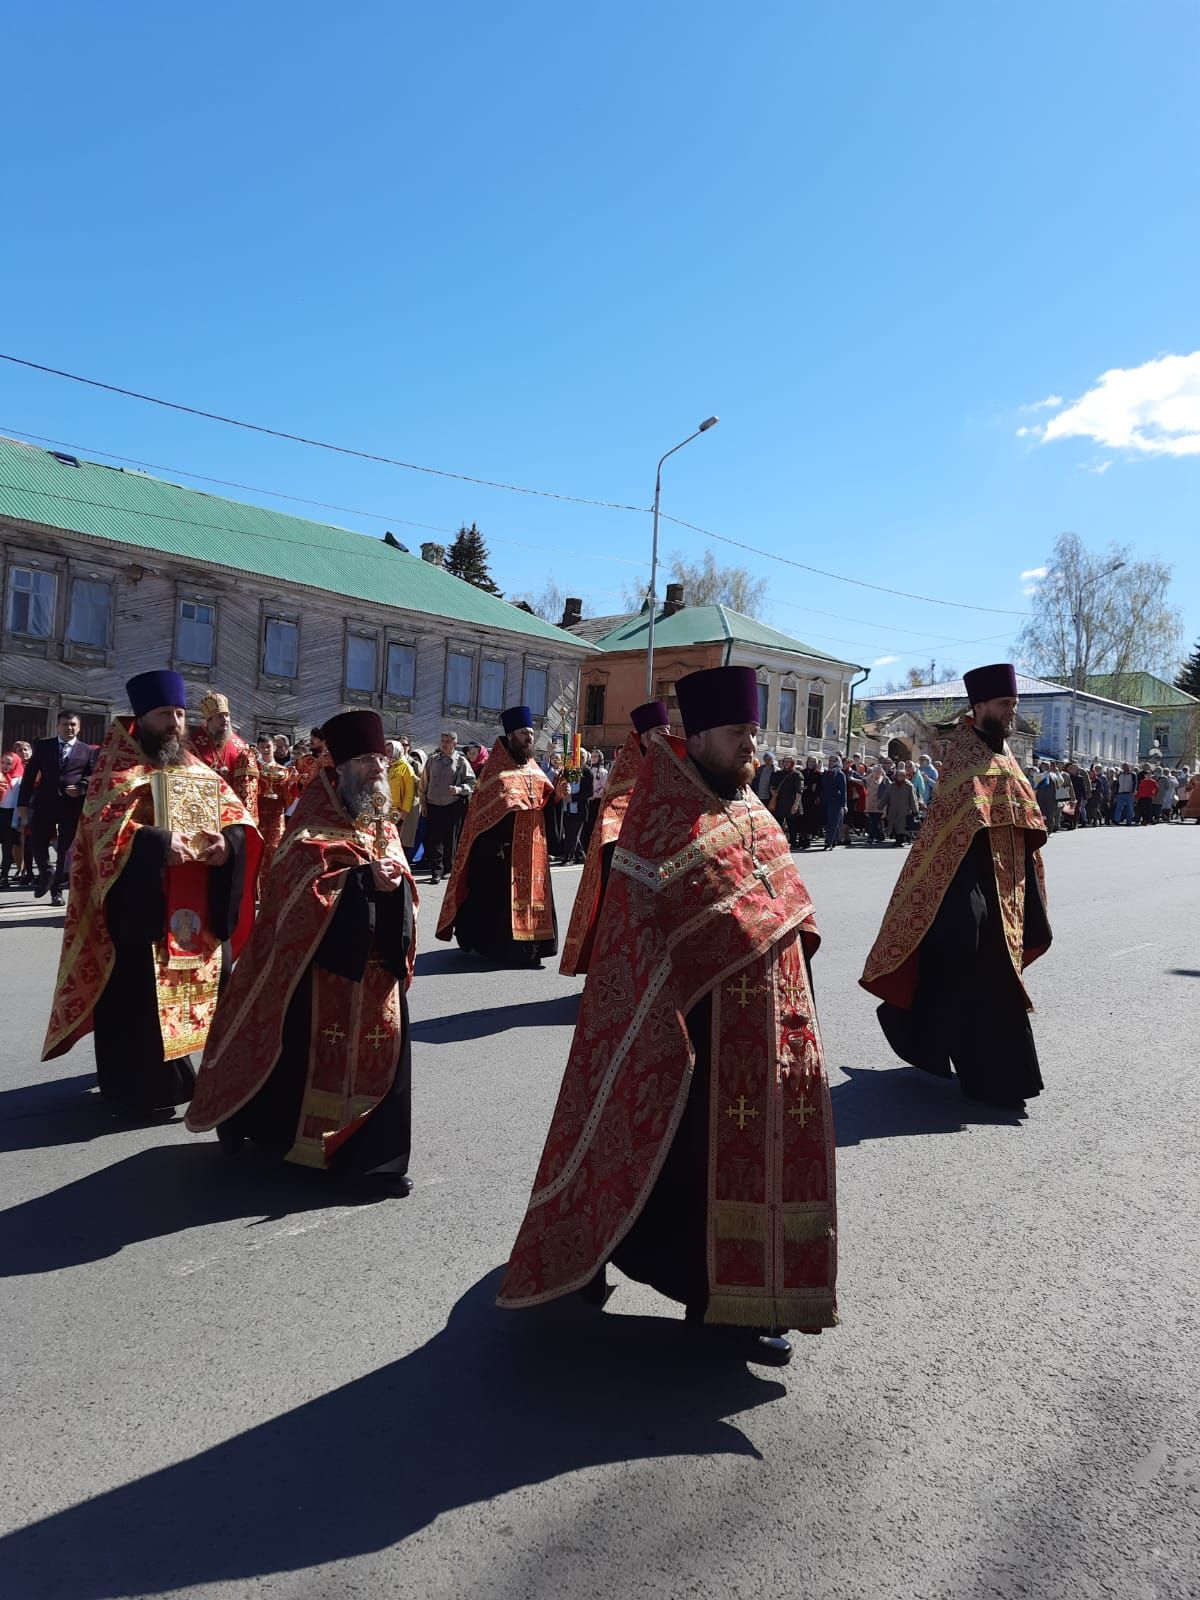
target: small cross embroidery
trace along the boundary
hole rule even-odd
[[[372,1048],[377,1049],[390,1037],[389,1033],[377,1023],[370,1033],[366,1036],[367,1042],[371,1044]]]
[[[771,898],[778,898],[778,892],[771,880],[771,867],[765,863],[757,866],[754,871],[753,876],[760,880],[763,884]]]
[[[801,1128],[805,1128],[809,1118],[815,1114],[816,1108],[802,1095],[798,1104],[789,1109],[789,1116],[799,1119]]]
[[[345,1032],[337,1022],[323,1030],[323,1037],[335,1046],[341,1042],[346,1036]]]
[[[749,1003],[750,998],[757,993],[757,986],[750,983],[744,972],[737,983],[731,983],[726,986],[726,992],[739,1002],[741,1008],[745,1009]]]
[[[725,1116],[732,1120],[736,1119],[739,1131],[744,1129],[748,1120],[757,1118],[759,1114],[757,1108],[748,1106],[744,1095],[738,1097],[737,1106],[731,1105],[725,1109]]]

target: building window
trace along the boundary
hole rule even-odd
[[[603,727],[605,719],[606,684],[601,683],[593,683],[586,686],[584,724],[590,727]]]
[[[215,609],[213,605],[197,601],[184,600],[180,602],[176,654],[180,661],[203,666],[211,666],[214,658]]]
[[[266,620],[264,638],[263,670],[266,675],[287,679],[295,679],[298,675],[298,623],[286,619],[273,617]]]
[[[72,642],[102,649],[107,646],[111,589],[107,582],[89,579],[77,579],[72,583],[66,638]]]
[[[780,692],[779,723],[779,732],[795,735],[796,727],[797,690],[790,688],[783,688]]]
[[[759,682],[757,686],[758,704],[758,718],[760,730],[767,727],[769,683]]]
[[[810,692],[808,699],[807,730],[807,737],[818,739],[822,738],[822,728],[824,713],[824,698],[822,694],[815,692]]]
[[[373,693],[377,686],[377,641],[375,637],[350,633],[347,637],[346,652],[346,689],[358,692]]]
[[[415,693],[415,647],[407,645],[390,643],[387,650],[386,691],[389,695],[400,698],[413,698]]]
[[[547,707],[548,685],[548,674],[546,668],[536,667],[527,667],[525,674],[525,703],[535,718],[545,716]]]
[[[465,708],[471,706],[471,689],[473,673],[473,658],[469,655],[451,651],[448,656],[446,680],[446,699],[448,704]]]
[[[12,633],[38,638],[50,638],[53,630],[57,578],[54,573],[17,567],[12,569],[10,585],[9,628]]]
[[[497,711],[504,707],[505,678],[505,665],[502,661],[484,660],[481,666],[479,698],[480,708]]]

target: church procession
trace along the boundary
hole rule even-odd
[[[139,673],[126,684],[129,706],[94,752],[76,829],[59,969],[42,1058],[52,1061],[93,1035],[98,1092],[115,1117],[169,1121],[182,1106],[190,1132],[214,1135],[228,1156],[296,1164],[402,1198],[412,1193],[414,1053],[408,1000],[418,951],[420,898],[403,837],[415,799],[463,812],[431,863],[450,869],[433,932],[469,962],[542,970],[560,947],[546,816],[579,786],[580,737],[556,782],[535,761],[535,716],[527,705],[504,709],[494,744],[474,776],[469,766],[449,732],[416,781],[375,710],[345,709],[314,730],[307,762],[288,773],[237,735],[227,696],[210,689],[189,728],[185,680],[165,668]],[[600,1311],[616,1288],[609,1266],[682,1306],[684,1330],[753,1363],[787,1365],[794,1331],[815,1335],[838,1325],[835,1130],[813,983],[819,921],[780,819],[755,791],[761,693],[754,669],[729,665],[693,671],[674,683],[677,724],[661,700],[630,707],[628,733],[600,794],[564,942],[560,973],[586,976],[557,1104],[496,1304],[521,1309],[574,1293]],[[967,704],[943,741],[934,797],[886,908],[860,984],[880,1001],[879,1024],[897,1056],[986,1105],[1020,1116],[1043,1088],[1023,973],[1052,944],[1041,853],[1048,834],[1033,790],[1006,742],[1020,704],[1014,667],[999,663],[966,673]],[[850,1002],[828,992],[827,1011]]]

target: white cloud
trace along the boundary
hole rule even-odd
[[[1032,569],[1028,569],[1021,572],[1020,577],[1022,581],[1027,581],[1033,579],[1039,579],[1046,576],[1049,569],[1045,566],[1041,566]]]
[[[1016,430],[1016,437],[1020,438],[1031,437],[1040,437],[1043,431],[1042,426],[1025,426],[1023,425]]]
[[[872,663],[873,667],[880,667],[891,664],[897,661],[899,657],[895,655],[884,655],[877,659]]]
[[[1052,394],[1039,401],[1022,406],[1020,410],[1027,413],[1047,409],[1055,409],[1063,405],[1063,398],[1056,394]]]
[[[1110,450],[1171,457],[1200,456],[1200,349],[1186,355],[1166,355],[1133,368],[1107,370],[1090,390],[1046,422],[1040,433],[1043,443],[1070,438],[1086,438]],[[1020,429],[1017,434],[1023,437],[1037,429]]]

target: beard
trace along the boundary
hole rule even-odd
[[[139,726],[138,735],[139,743],[150,765],[160,768],[169,768],[180,767],[186,764],[187,754],[183,745],[174,733],[158,734]]]
[[[390,792],[385,778],[362,780],[350,772],[339,774],[338,783],[338,792],[340,800],[351,816],[356,818],[366,812],[377,796],[390,808]]]

